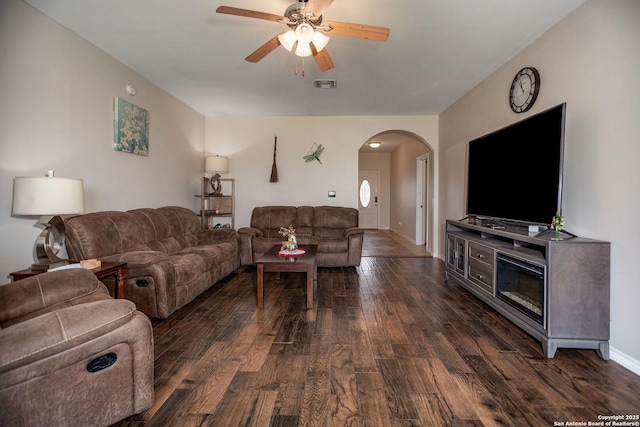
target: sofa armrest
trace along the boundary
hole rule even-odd
[[[345,232],[345,236],[348,236],[360,234],[364,234],[364,229],[363,229],[356,227],[349,227],[351,228],[347,228]]]
[[[240,257],[242,265],[254,265],[253,254],[253,239],[256,237],[260,237],[264,235],[263,231],[257,228],[253,227],[243,227],[238,230],[238,234],[240,242]]]
[[[211,229],[203,230],[198,233],[197,238],[198,245],[204,245],[214,243],[218,243],[226,241],[237,238],[237,233],[234,229],[228,228],[215,228]]]
[[[94,273],[89,270],[81,268],[74,268],[48,272],[26,278],[0,287],[0,324],[52,306],[59,303],[71,301],[91,294],[100,293],[109,294],[104,286],[96,277]]]
[[[85,303],[53,311],[0,330],[0,373],[2,373],[64,351],[114,330],[132,319],[136,306],[128,300],[116,300],[110,299]]]
[[[101,261],[108,262],[127,262],[127,268],[143,268],[157,263],[169,259],[169,255],[159,251],[132,251],[119,254],[117,254],[101,258]]]
[[[349,266],[356,266],[360,265],[361,261],[362,252],[364,236],[364,230],[357,227],[351,227],[346,230],[345,234],[347,237],[349,242],[348,263]]]
[[[262,236],[264,234],[262,230],[258,228],[252,227],[243,227],[238,230],[238,234],[243,234],[253,236],[251,237]]]

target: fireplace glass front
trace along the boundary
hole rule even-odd
[[[545,313],[545,268],[514,257],[499,253],[496,258],[497,276],[496,274],[497,297],[504,301],[538,323],[544,326]]]

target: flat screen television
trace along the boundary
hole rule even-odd
[[[504,220],[537,225],[549,225],[556,212],[561,211],[565,121],[566,103],[559,105],[469,142],[468,153],[467,190],[466,210],[468,216]]]

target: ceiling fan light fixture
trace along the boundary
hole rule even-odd
[[[322,33],[320,31],[316,30],[313,35],[312,42],[313,43],[315,47],[317,52],[320,52],[328,43],[330,38]]]
[[[299,43],[308,44],[313,40],[314,34],[314,29],[309,23],[303,22],[296,27],[295,32],[296,38]]]
[[[300,41],[298,41],[297,46],[295,52],[296,55],[302,57],[307,57],[312,55],[312,52],[309,43],[304,43]]]
[[[294,30],[290,30],[278,36],[278,40],[279,40],[281,45],[288,51],[292,51],[296,41],[296,36]]]

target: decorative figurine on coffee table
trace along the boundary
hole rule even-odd
[[[291,224],[288,228],[281,227],[279,233],[280,234],[287,238],[287,240],[282,242],[282,245],[280,251],[283,252],[295,252],[298,248],[297,240],[295,234],[295,230]]]

